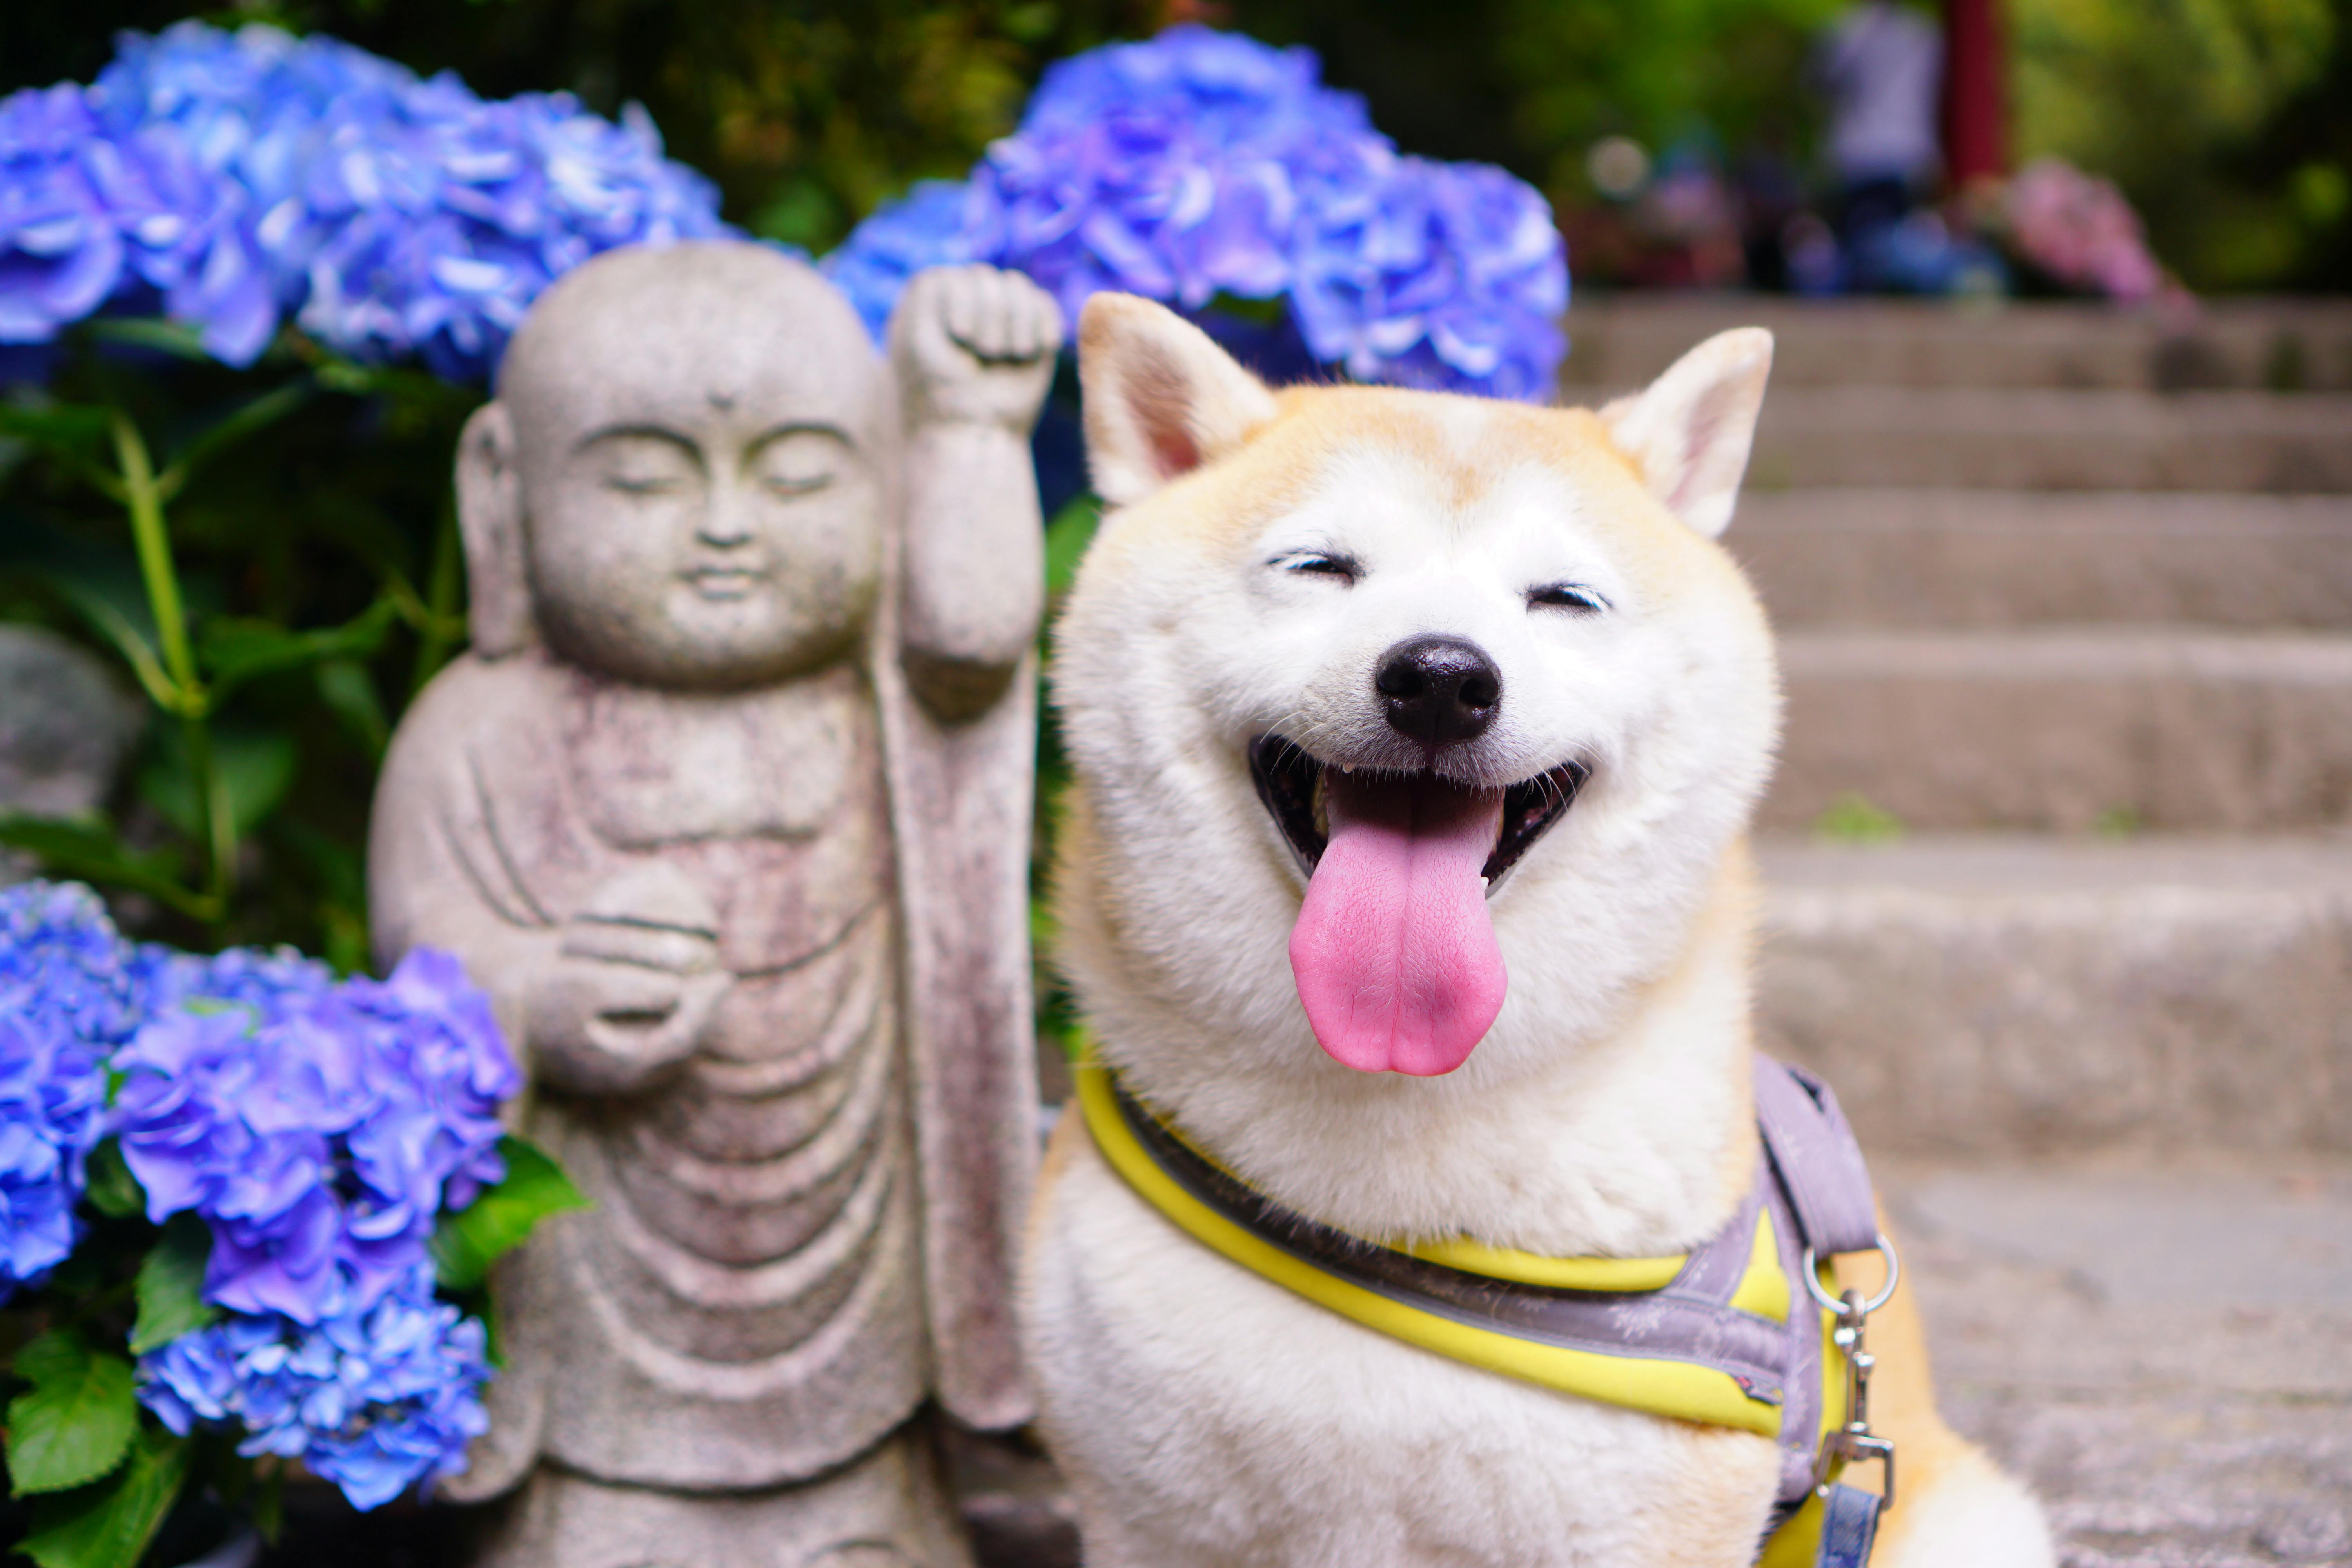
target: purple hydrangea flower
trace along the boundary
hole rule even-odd
[[[310,1324],[278,1313],[239,1314],[174,1340],[140,1361],[140,1398],[171,1431],[184,1436],[198,1426],[243,1426],[239,1453],[292,1458],[339,1486],[356,1508],[372,1510],[419,1481],[425,1484],[464,1469],[466,1445],[488,1427],[479,1392],[490,1375],[483,1323],[433,1298],[429,1267],[410,1268],[371,1304],[351,1304]]]
[[[104,1131],[107,1053],[132,1028],[138,1015],[138,991],[128,968],[129,952],[96,896],[84,886],[33,881],[0,889],[0,1303],[65,1259],[80,1237],[75,1210],[86,1184],[87,1156]]]
[[[1535,190],[1497,168],[1403,158],[1370,125],[1360,98],[1325,87],[1310,50],[1276,50],[1241,37],[1183,25],[1148,43],[1107,47],[1057,64],[1046,73],[1016,134],[994,144],[966,186],[939,186],[874,215],[824,266],[851,294],[878,338],[898,289],[919,266],[974,258],[1025,271],[1055,296],[1073,329],[1085,299],[1104,289],[1135,292],[1196,311],[1218,297],[1288,298],[1303,338],[1318,358],[1359,378],[1535,400],[1548,395],[1566,344],[1555,322],[1568,301],[1565,253],[1547,205]]]
[[[278,1312],[305,1324],[372,1305],[419,1263],[442,1208],[461,1207],[502,1175],[496,1105],[520,1084],[484,998],[448,954],[418,949],[384,983],[359,977],[330,988],[285,957],[220,967],[243,994],[230,999],[201,995],[152,1018],[113,1060],[122,1078],[115,1111],[125,1158],[145,1190],[152,1220],[191,1209],[206,1219],[215,1238],[205,1285],[205,1299],[240,1312]]]

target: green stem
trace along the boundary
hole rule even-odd
[[[215,766],[207,724],[209,698],[197,671],[163,509],[163,494],[146,445],[131,419],[119,406],[110,409],[111,430],[143,582],[174,700],[172,704],[182,721],[196,803],[204,819],[208,898],[225,911],[235,862],[236,831],[229,798]]]

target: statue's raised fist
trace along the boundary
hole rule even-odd
[[[982,265],[927,269],[909,281],[892,316],[889,346],[911,419],[918,422],[992,423],[1026,433],[1050,384],[1062,336],[1061,314],[1054,300],[1026,277]]]

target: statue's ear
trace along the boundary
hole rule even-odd
[[[1738,489],[1747,465],[1773,357],[1773,337],[1766,329],[1746,328],[1721,332],[1692,349],[1640,394],[1613,401],[1599,412],[1617,447],[1632,460],[1653,493],[1693,529],[1710,539],[1720,535],[1732,519]]]
[[[535,631],[524,558],[523,524],[512,420],[504,406],[494,400],[474,412],[461,433],[456,472],[458,521],[467,562],[470,640],[477,655],[494,659],[520,651],[533,640]]]
[[[1079,331],[1079,366],[1089,462],[1097,492],[1114,506],[1139,500],[1177,477],[1233,450],[1277,415],[1270,391],[1197,328],[1160,305],[1133,296],[1097,292],[1083,307]]]

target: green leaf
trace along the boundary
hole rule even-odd
[[[340,626],[296,632],[268,621],[242,618],[206,621],[197,649],[199,663],[206,670],[215,702],[236,686],[258,676],[325,659],[363,658],[373,654],[399,614],[396,605],[389,597],[380,598],[358,616]]]
[[[7,1457],[14,1494],[19,1497],[79,1488],[107,1474],[121,1464],[138,1426],[131,1364],[121,1356],[94,1350],[78,1331],[61,1328],[43,1334],[17,1351],[13,1373],[33,1385],[8,1405]]]
[[[1081,494],[1064,506],[1048,523],[1045,537],[1045,571],[1048,595],[1058,597],[1070,588],[1078,563],[1090,544],[1101,515],[1101,502],[1090,494]]]
[[[1848,791],[1836,795],[1812,825],[1816,835],[1830,841],[1862,846],[1884,846],[1899,840],[1906,830],[1901,819],[1879,807],[1857,792]]]
[[[240,837],[273,812],[291,784],[299,758],[292,737],[273,730],[223,725],[213,731],[213,762]],[[190,837],[204,838],[205,830],[188,763],[185,738],[175,726],[158,731],[154,752],[137,777],[141,795],[169,822]]]
[[[380,760],[389,742],[390,725],[368,669],[354,658],[338,658],[320,661],[314,675],[320,700],[376,759]]]
[[[135,1286],[138,1314],[128,1348],[134,1354],[142,1354],[219,1319],[220,1310],[204,1300],[201,1291],[214,1240],[207,1224],[194,1213],[186,1212],[173,1216],[163,1228],[159,1240],[140,1266]]]
[[[135,1568],[179,1494],[189,1467],[188,1441],[152,1426],[139,1434],[121,1471],[98,1483],[37,1500],[32,1508],[32,1531],[15,1548],[44,1568]]]
[[[99,317],[85,321],[82,328],[93,337],[155,350],[194,362],[209,361],[212,356],[203,344],[202,328],[191,322],[163,318],[131,317]]]
[[[209,900],[180,885],[174,878],[179,864],[168,852],[135,853],[123,845],[100,817],[58,818],[0,812],[0,845],[31,852],[52,872],[76,879],[121,887],[149,894],[197,919],[216,919]]]
[[[286,417],[306,405],[318,389],[314,379],[307,376],[281,385],[249,401],[211,426],[172,457],[163,479],[166,491],[176,491],[188,475],[218,452]]]
[[[508,1135],[498,1145],[508,1170],[503,1181],[483,1191],[465,1211],[442,1216],[431,1244],[440,1284],[453,1290],[465,1290],[481,1283],[497,1259],[523,1242],[538,1222],[555,1214],[591,1207],[591,1203],[549,1155],[525,1141]]]
[[[109,430],[108,414],[102,406],[52,403],[46,406],[30,406],[21,403],[0,403],[0,434],[51,447],[78,449],[94,445],[104,439]]]
[[[109,1137],[96,1147],[88,1163],[85,1196],[98,1212],[110,1218],[125,1218],[144,1213],[145,1196],[142,1187],[127,1164],[117,1139]]]

